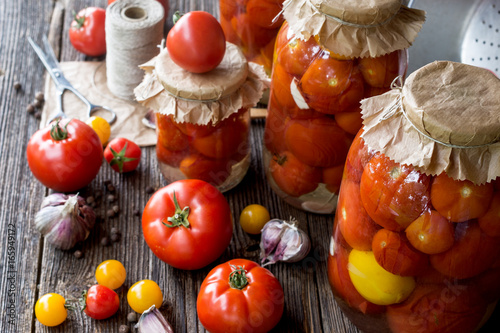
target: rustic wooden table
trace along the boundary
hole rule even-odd
[[[177,332],[205,332],[196,315],[196,298],[201,282],[214,265],[239,257],[258,260],[258,238],[249,236],[237,224],[229,248],[214,264],[197,271],[184,271],[172,268],[155,257],[143,240],[140,218],[132,213],[137,209],[142,210],[150,195],[144,191],[149,185],[157,189],[167,183],[158,171],[154,147],[142,148],[143,155],[138,171],[120,176],[104,164],[96,179],[84,190],[83,195],[88,195],[99,189],[104,190],[104,180],[110,180],[117,187],[118,203],[121,210],[117,217],[107,218],[105,212],[111,206],[104,199],[96,211],[102,218],[93,230],[90,236],[79,248],[85,256],[78,260],[71,251],[56,250],[41,237],[34,227],[34,216],[42,200],[50,192],[33,177],[26,163],[26,146],[29,139],[39,126],[39,121],[25,111],[26,106],[34,99],[35,92],[43,90],[45,69],[27,43],[28,35],[40,43],[42,35],[48,35],[61,61],[90,60],[75,50],[69,42],[68,31],[73,11],[92,5],[103,7],[107,6],[107,0],[22,0],[24,1],[0,1],[0,171],[0,332],[117,332],[120,325],[127,323],[126,316],[131,311],[126,300],[126,287],[119,292],[121,305],[117,314],[108,320],[96,321],[78,312],[71,313],[66,323],[54,328],[43,327],[34,317],[34,304],[42,294],[56,292],[68,297],[76,297],[84,289],[95,283],[94,270],[99,263],[107,259],[116,259],[123,262],[127,270],[126,286],[141,279],[151,279],[158,282],[164,294],[165,303],[161,310]],[[312,250],[305,262],[294,264],[277,264],[269,268],[282,283],[285,293],[285,312],[275,332],[359,332],[340,311],[334,300],[327,279],[326,258],[333,221],[333,215],[324,216],[305,213],[282,202],[271,190],[266,181],[261,160],[261,149],[264,120],[254,120],[252,124],[252,163],[248,173],[240,185],[225,194],[236,222],[241,211],[247,204],[256,203],[267,206],[273,218],[295,216],[312,239]],[[175,11],[204,10],[218,16],[218,2],[214,0],[170,0],[171,14]],[[106,247],[100,245],[101,238],[109,234],[112,227],[118,227],[122,233],[121,241]],[[500,332],[498,308],[489,323],[481,332]],[[22,89],[17,91],[13,88],[16,81],[22,82]],[[172,22],[169,14],[167,26],[171,28]]]

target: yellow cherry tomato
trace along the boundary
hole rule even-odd
[[[111,132],[110,124],[103,118],[98,116],[91,116],[86,122],[87,125],[94,129],[94,130],[97,134],[103,146],[104,145],[105,145],[108,140],[109,140]]]
[[[149,280],[142,280],[138,282],[131,286],[127,294],[127,300],[130,307],[136,312],[141,314],[148,309],[154,304],[156,308],[160,308],[162,304],[163,300],[163,296],[162,292],[160,288],[156,282]]]
[[[111,289],[117,289],[122,286],[126,278],[126,271],[122,263],[116,260],[106,260],[99,265],[96,270],[95,275],[98,284],[103,285]]]
[[[415,281],[413,277],[404,277],[390,273],[380,266],[377,262],[372,251],[361,251],[353,249],[349,255],[349,263],[348,265],[349,275],[356,290],[367,300],[378,305],[388,305],[403,302],[411,293],[415,287]]]
[[[264,207],[255,203],[244,208],[240,215],[240,225],[244,231],[250,234],[260,234],[262,229],[266,223],[270,220],[270,216],[268,210]]]
[[[66,320],[67,316],[67,310],[65,307],[66,300],[62,296],[56,293],[49,293],[44,295],[36,302],[35,309],[35,315],[38,321],[42,324],[49,327],[56,326],[62,323]]]

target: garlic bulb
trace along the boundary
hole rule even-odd
[[[262,236],[260,244],[260,257],[262,266],[273,264],[279,261],[290,262],[296,262],[302,260],[308,253],[311,247],[310,240],[307,234],[296,227],[297,221],[291,218],[290,223],[286,221],[277,219],[273,219],[265,224],[264,228],[262,230]]]
[[[158,309],[157,310],[154,304],[148,310],[144,311],[135,327],[137,328],[139,333],[173,333],[173,329],[168,322],[162,315]]]
[[[67,195],[59,193],[55,193],[45,197],[42,203],[40,211],[38,211],[35,217],[35,225],[38,231],[44,236],[46,240],[54,245],[58,248],[65,250],[71,249],[77,243],[86,239],[95,223],[95,214],[92,208],[88,206],[83,198],[77,195]]]

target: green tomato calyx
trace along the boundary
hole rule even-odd
[[[246,286],[248,285],[249,281],[248,277],[246,276],[246,272],[244,268],[242,266],[238,266],[230,265],[233,270],[230,274],[229,277],[229,283],[231,288],[241,290]]]
[[[66,139],[68,136],[67,125],[68,127],[69,121],[64,127],[64,128],[60,126],[60,119],[56,119],[58,120],[53,124],[51,129],[50,132],[51,138],[56,141],[60,141]]]
[[[168,224],[162,221],[162,223],[166,226],[170,228],[183,226],[189,229],[190,225],[188,218],[190,211],[190,210],[189,206],[187,206],[182,209],[181,209],[176,196],[175,192],[175,190],[173,194],[173,198],[175,209],[175,211],[173,216],[167,218],[167,221],[171,223],[172,224]]]
[[[124,163],[136,160],[138,158],[130,158],[125,156],[128,143],[128,141],[120,152],[116,152],[113,148],[109,147],[113,155],[113,159],[110,162],[110,166],[112,166],[117,165],[119,169],[119,173],[123,173],[123,167]]]

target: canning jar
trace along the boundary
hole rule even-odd
[[[164,177],[170,182],[182,179],[199,179],[209,182],[223,192],[229,190],[238,184],[247,172],[250,162],[250,108],[258,102],[266,85],[267,76],[260,65],[248,63],[236,44],[227,43],[226,53],[220,65],[212,71],[201,74],[191,73],[177,66],[170,58],[167,50],[163,49],[160,54],[149,62],[141,66],[146,72],[144,80],[135,90],[136,97],[139,102],[155,111],[157,139],[156,151],[160,170]]]
[[[398,87],[383,95],[367,99],[362,102],[364,126],[355,138],[348,154],[340,190],[328,260],[328,276],[337,303],[354,324],[365,332],[425,333],[460,333],[475,332],[489,317],[500,297],[500,145],[500,119],[498,115],[500,80],[487,70],[458,63],[442,61],[426,65],[409,76],[403,87]]]
[[[248,61],[255,62],[263,66],[266,72],[270,76],[272,65],[274,46],[276,36],[283,22],[283,18],[280,15],[283,0],[219,0],[220,14],[220,21],[227,41],[239,45]]]
[[[264,161],[271,187],[290,204],[309,211],[319,213],[331,213],[335,208],[344,163],[350,145],[362,122],[359,107],[360,100],[388,91],[395,77],[404,77],[407,67],[407,48],[416,36],[423,22],[423,12],[402,6],[399,0],[378,0],[365,3],[336,0],[300,0],[284,2],[284,16],[286,20],[279,33],[276,42],[264,142]]]

